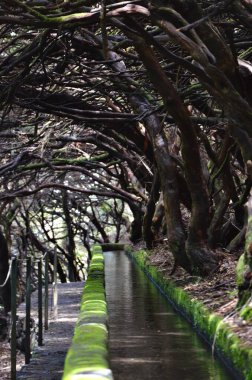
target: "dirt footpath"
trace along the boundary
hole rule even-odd
[[[81,294],[83,289],[84,284],[79,282],[75,283],[58,284],[58,321],[50,320],[49,330],[44,335],[44,345],[36,349],[32,356],[30,364],[22,367],[22,368],[17,374],[17,379],[34,380],[60,380],[62,376],[65,356],[68,349],[71,343],[74,328],[79,312]],[[34,300],[32,304],[36,304],[36,295],[34,295]]]

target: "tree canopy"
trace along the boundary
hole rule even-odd
[[[113,238],[116,242],[125,234],[131,222],[131,241],[136,242],[144,238],[149,249],[167,236],[169,247],[177,264],[194,274],[207,275],[217,268],[221,250],[233,251],[243,246],[248,218],[245,205],[250,193],[252,181],[252,33],[251,29],[252,5],[248,0],[200,1],[189,0],[111,1],[92,1],[2,0],[0,7],[0,51],[1,153],[0,180],[1,222],[10,245],[16,229],[26,243],[41,252],[63,236],[55,234],[54,227],[62,218],[67,236],[67,249],[61,247],[63,257],[68,262],[72,279],[77,279],[75,236],[80,236],[88,250],[89,240],[109,242],[109,225],[113,230]],[[245,266],[241,288],[250,288],[251,259],[250,244],[246,245],[244,257]],[[125,218],[125,208],[131,216]],[[66,275],[62,269],[62,281]]]

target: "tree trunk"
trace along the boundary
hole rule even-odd
[[[97,230],[100,234],[102,238],[104,243],[109,243],[110,241],[108,236],[105,230],[100,222],[96,216],[95,211],[92,206],[92,214],[88,213],[88,214],[86,213],[88,216],[93,225],[95,226]]]
[[[79,275],[77,271],[75,260],[75,247],[74,234],[72,226],[71,217],[68,206],[68,198],[67,191],[63,190],[65,191],[62,191],[62,203],[66,226],[67,228],[67,248],[68,258],[67,256],[69,271],[69,280],[73,282],[76,281],[80,281],[80,279]]]
[[[136,208],[133,204],[129,204],[129,206],[132,212],[134,218],[131,224],[130,231],[130,241],[133,243],[137,243],[142,240],[143,235],[142,234],[143,213],[143,212],[137,205]]]
[[[169,151],[168,146],[168,142],[159,119],[152,111],[152,108],[144,95],[141,92],[137,93],[134,88],[128,95],[129,101],[133,108],[140,114],[145,115],[143,121],[152,144],[155,159],[160,178],[164,204],[168,238],[169,245],[177,264],[189,271],[191,266],[185,251],[185,240],[186,236],[182,220],[180,205],[179,187],[177,181],[178,176],[176,168]],[[119,72],[125,81],[129,80],[129,88],[132,88],[129,73],[126,72],[126,67],[120,56],[113,52],[109,52],[109,59],[114,61],[112,65],[114,71]],[[132,226],[137,233],[130,237],[133,242],[140,238],[142,227],[142,222],[139,217],[134,219]],[[134,216],[134,210],[132,210]]]
[[[196,133],[190,120],[188,113],[171,82],[165,74],[154,53],[150,46],[146,44],[143,38],[139,38],[139,36],[131,35],[137,50],[148,72],[150,78],[163,99],[164,105],[173,118],[181,132],[182,152],[186,181],[191,195],[192,205],[191,219],[190,219],[188,236],[186,244],[186,252],[191,264],[191,270],[196,274],[206,275],[212,271],[217,267],[217,260],[213,254],[207,246],[207,231],[209,223],[209,200],[206,185],[203,176],[199,151]],[[168,176],[167,169],[165,172],[159,166],[161,181],[166,181]],[[161,152],[168,158],[168,153]],[[161,134],[158,135],[160,140]]]
[[[163,201],[163,194],[161,193],[157,204],[153,218],[153,230],[155,235],[155,239],[159,237],[160,229],[162,225],[163,220],[165,216],[165,213]]]
[[[156,161],[161,183],[161,189],[163,193],[163,198],[167,228],[168,242],[177,264],[190,271],[190,263],[185,251],[185,242],[186,236],[181,216],[180,205],[179,187],[177,181],[177,171],[168,149],[168,142],[166,136],[163,131],[158,118],[154,115],[149,115],[144,118],[145,125],[152,142]],[[146,100],[142,96],[133,95],[130,97],[131,101],[139,113],[146,113],[150,110],[150,106]]]
[[[236,277],[238,289],[238,295],[239,297],[237,307],[241,308],[241,316],[247,319],[252,319],[252,306],[250,301],[252,293],[252,192],[247,203],[248,220],[245,241],[245,250],[239,259],[236,270]]]
[[[160,184],[159,174],[156,172],[153,180],[152,187],[148,202],[146,207],[146,211],[143,220],[143,236],[146,243],[147,250],[153,248],[153,242],[155,237],[153,232],[152,229],[152,222],[155,211],[156,206],[156,202],[157,202],[159,198]]]
[[[33,245],[35,246],[37,250],[38,250],[44,254],[47,252],[48,252],[49,261],[51,265],[54,265],[54,254],[52,251],[48,251],[48,250],[37,237],[33,232],[31,228],[29,226],[28,233],[28,237]],[[61,283],[66,283],[67,281],[67,277],[63,270],[63,269],[58,259],[57,261],[57,270]]]

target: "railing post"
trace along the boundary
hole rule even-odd
[[[16,345],[17,347],[16,338],[16,313],[17,305],[16,307],[17,281],[17,258],[13,258],[12,262],[11,275],[11,380],[16,380]]]
[[[31,333],[31,327],[30,322],[31,322],[30,318],[31,310],[31,258],[29,257],[27,258],[26,269],[26,326],[25,347],[25,364],[27,364],[30,362],[31,352],[31,341],[30,337]]]
[[[45,256],[45,270],[44,274],[45,282],[45,286],[44,303],[44,324],[45,330],[48,330],[49,325],[48,320],[48,293],[49,295],[48,288],[49,279],[48,276],[48,261],[49,263],[48,251]]]
[[[53,282],[53,309],[54,319],[56,320],[58,317],[58,300],[57,283],[57,250],[55,247],[54,254],[54,265]]]
[[[43,309],[42,311],[43,305],[43,301],[42,282],[42,261],[41,258],[38,262],[38,345],[41,346],[43,345]]]

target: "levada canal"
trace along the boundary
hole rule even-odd
[[[214,360],[210,351],[185,320],[175,312],[168,302],[143,273],[124,252],[106,252],[104,256],[105,260],[105,270],[106,290],[109,313],[109,329],[110,335],[109,342],[110,364],[115,380],[167,380],[230,380],[235,378],[218,360]]]

